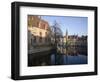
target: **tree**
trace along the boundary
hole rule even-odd
[[[52,36],[54,40],[54,46],[57,53],[57,46],[61,41],[60,40],[63,36],[62,30],[59,28],[61,27],[55,20],[53,26],[51,26],[52,30]]]

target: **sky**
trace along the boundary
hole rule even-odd
[[[65,34],[67,29],[68,33],[68,35],[74,35],[74,34],[79,36],[86,35],[87,35],[88,23],[88,17],[82,17],[68,16],[47,16],[43,15],[45,16],[41,16],[42,19],[46,21],[48,21],[49,25],[52,26],[53,25],[55,21],[60,25],[60,29],[62,30],[63,34],[64,36]]]

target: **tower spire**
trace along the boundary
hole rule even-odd
[[[68,30],[66,28],[66,36],[68,36]]]
[[[66,42],[68,38],[68,30],[66,28]]]

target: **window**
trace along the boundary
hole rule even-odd
[[[40,32],[40,37],[39,41],[42,42],[42,32]]]
[[[47,37],[47,32],[45,32],[45,36]]]
[[[43,24],[43,29],[45,29],[45,24]]]
[[[42,42],[42,38],[41,36],[39,41]]]
[[[45,42],[47,42],[47,32],[45,32]]]
[[[31,44],[33,47],[33,39],[31,37]]]
[[[37,27],[39,27],[39,22],[37,20]]]
[[[42,36],[42,32],[40,32],[40,36]]]
[[[34,41],[32,42],[36,43],[36,36],[34,36]]]

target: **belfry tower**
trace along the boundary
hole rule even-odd
[[[66,38],[66,43],[68,39],[68,30],[66,28],[66,36],[65,34]]]

